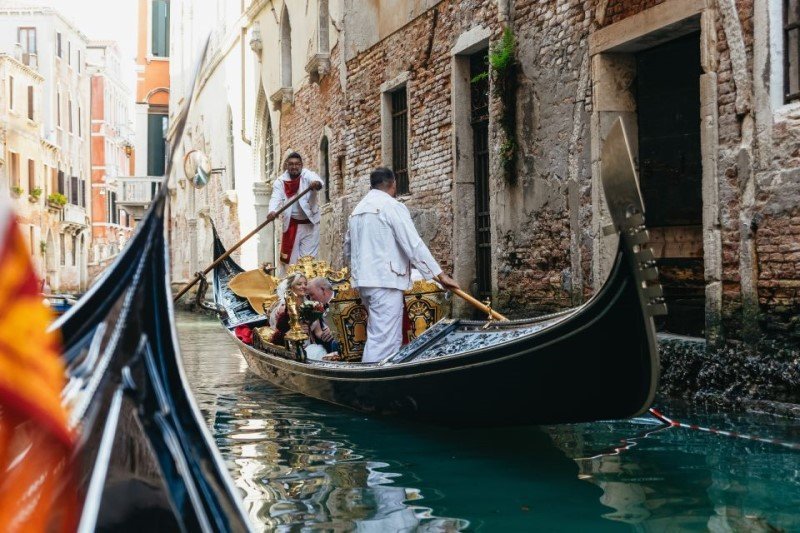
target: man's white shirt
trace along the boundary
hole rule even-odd
[[[344,252],[351,268],[351,282],[354,287],[388,288],[406,290],[411,287],[411,277],[412,265],[426,279],[431,279],[441,274],[442,270],[419,235],[412,221],[407,207],[384,192],[372,188],[356,207],[350,216],[348,231],[345,237]]]
[[[288,227],[289,221],[293,215],[297,218],[307,218],[315,225],[319,225],[321,214],[318,201],[318,195],[319,191],[312,190],[293,205],[293,208],[285,211],[281,214],[281,218],[284,229]],[[271,198],[269,204],[269,212],[275,212],[290,199],[286,197],[283,182],[292,180],[286,171],[274,182]],[[318,182],[324,185],[322,178],[314,172],[304,168],[301,172],[299,179],[301,180],[297,195],[305,190],[314,182]],[[298,216],[301,212],[303,216]]]

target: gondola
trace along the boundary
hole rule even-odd
[[[194,400],[180,362],[168,275],[164,217],[167,200],[167,181],[166,177],[147,214],[120,256],[83,298],[52,325],[62,339],[68,374],[62,398],[70,414],[69,423],[79,436],[72,459],[73,477],[65,478],[63,490],[78,497],[77,526],[78,531],[251,531],[238,494]],[[177,119],[179,142],[189,105]]]
[[[619,234],[618,250],[608,280],[589,301],[574,309],[530,319],[507,321],[440,320],[399,351],[376,363],[297,360],[291,349],[267,344],[259,349],[238,339],[233,331],[238,325],[259,326],[267,320],[228,287],[230,280],[244,270],[228,257],[213,270],[214,303],[223,323],[254,373],[277,385],[319,399],[367,413],[399,416],[426,422],[456,425],[499,425],[564,423],[636,416],[646,411],[653,401],[659,375],[659,360],[652,317],[666,312],[652,252],[648,249],[642,202],[631,157],[621,121],[616,122],[603,146],[602,180],[613,225],[606,232]],[[218,259],[226,252],[221,242],[215,236],[214,253]]]

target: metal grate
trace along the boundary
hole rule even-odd
[[[392,127],[392,164],[397,180],[397,194],[409,193],[408,162],[407,145],[408,135],[407,96],[405,86],[391,93]]]
[[[473,152],[475,191],[475,219],[477,295],[481,298],[490,297],[492,288],[491,269],[491,238],[489,180],[489,146],[488,123],[489,95],[488,66],[488,57],[487,50],[470,56],[471,104],[470,114],[473,133]]]

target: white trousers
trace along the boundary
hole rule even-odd
[[[359,292],[368,311],[367,338],[362,359],[362,362],[376,362],[398,351],[402,344],[402,317],[404,310],[404,292],[398,289],[384,288],[359,288]]]
[[[307,256],[317,257],[319,248],[319,224],[299,224],[290,259],[289,264],[295,264],[300,257]],[[279,261],[279,265],[278,272],[281,276],[285,273],[286,265]]]

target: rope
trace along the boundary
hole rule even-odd
[[[672,427],[679,427],[733,438],[737,438],[771,444],[780,446],[795,450],[800,450],[800,444],[786,441],[779,439],[762,437],[755,435],[717,429],[718,428],[700,426],[696,424],[688,424],[668,417],[654,408],[648,410],[654,417]]]

